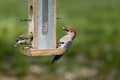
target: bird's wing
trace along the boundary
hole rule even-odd
[[[73,42],[70,41],[66,42],[66,43],[64,47],[64,50],[63,54],[54,56],[53,60],[52,60],[51,64],[56,63],[56,61],[57,61],[67,52],[70,47],[72,43]],[[58,48],[62,43],[65,44],[63,42],[59,42],[58,44]]]
[[[20,35],[16,41],[17,42],[21,40],[25,40],[26,39],[26,35],[21,35],[21,37]]]
[[[64,53],[66,53],[72,44],[72,41],[68,41],[68,43],[67,41],[64,47]]]

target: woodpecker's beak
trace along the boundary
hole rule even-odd
[[[68,32],[69,30],[65,27],[63,27],[63,30]]]

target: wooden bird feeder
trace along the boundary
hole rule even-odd
[[[32,45],[33,49],[27,50],[22,50],[22,51],[25,55],[32,56],[43,56],[58,55],[63,53],[63,49],[56,49],[56,0],[28,0],[28,16],[30,20],[29,22],[28,20],[28,30],[29,34],[31,31],[33,34],[33,40]]]

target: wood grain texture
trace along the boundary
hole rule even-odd
[[[37,32],[38,34],[37,27],[38,29],[37,25],[38,27],[37,22],[38,18],[37,20],[38,16],[36,15],[38,14],[37,10],[38,11],[37,7],[38,9],[37,5],[38,7],[37,1],[39,0],[28,0],[28,18],[32,20],[28,22],[28,33],[32,32],[33,34],[33,38],[34,36],[32,45],[36,50],[37,48],[38,44],[37,41],[38,43],[37,39],[38,41],[37,37],[38,39],[37,35],[38,36]]]
[[[34,42],[34,49],[38,49],[38,0],[33,0],[34,2],[34,39],[35,37]]]
[[[53,49],[39,50],[26,50],[28,49],[24,50],[22,48],[21,52],[26,55],[29,56],[49,56],[58,55],[62,54],[64,50],[62,49]]]

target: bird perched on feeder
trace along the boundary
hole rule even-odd
[[[63,27],[63,30],[66,31],[67,34],[61,38],[57,44],[57,48],[63,48],[64,50],[64,52],[63,53],[59,55],[55,55],[51,63],[53,64],[54,63],[58,60],[67,52],[71,45],[73,41],[76,36],[76,31],[70,28],[67,28]]]
[[[26,35],[22,35],[19,37],[18,38],[16,41],[15,47],[19,46],[19,47],[24,49],[27,48],[32,48],[33,33],[31,31],[30,34]]]

